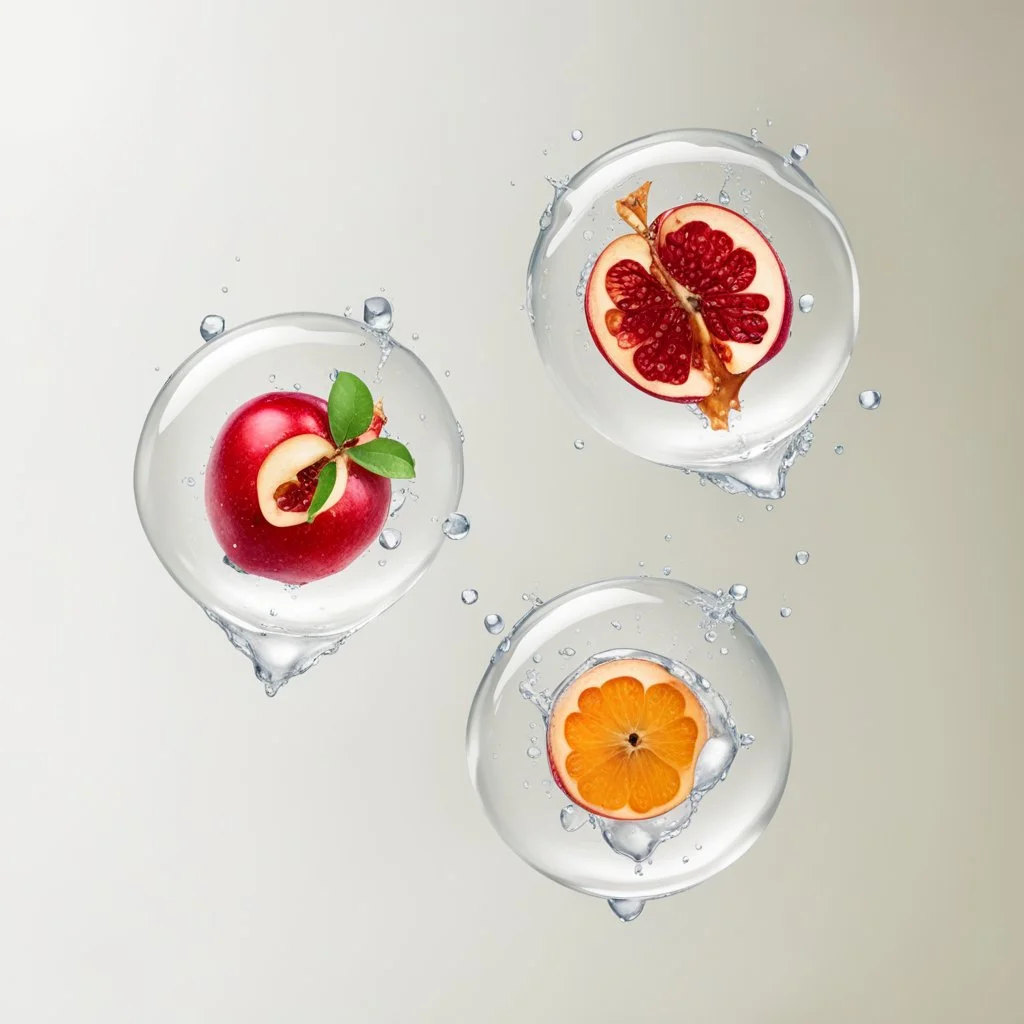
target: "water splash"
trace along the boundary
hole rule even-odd
[[[336,652],[355,630],[329,637],[314,637],[292,636],[252,630],[230,623],[209,609],[204,607],[205,614],[223,630],[232,645],[253,662],[256,677],[263,683],[266,694],[272,698],[285,683],[313,667],[324,656]]]

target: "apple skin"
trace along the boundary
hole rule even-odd
[[[344,569],[374,542],[388,517],[391,495],[391,481],[347,460],[348,478],[342,498],[307,523],[283,527],[270,524],[260,510],[256,481],[263,462],[275,447],[295,435],[316,434],[331,442],[326,400],[310,394],[272,392],[247,401],[230,416],[214,443],[207,466],[205,496],[207,515],[217,540],[231,562],[247,573],[291,584],[304,584],[330,576]]]

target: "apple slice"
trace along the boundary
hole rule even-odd
[[[299,475],[310,467],[331,459],[336,450],[335,445],[320,435],[308,433],[290,437],[273,448],[264,459],[257,474],[256,485],[259,508],[267,522],[276,527],[296,526],[307,522],[307,512],[286,510],[280,506],[279,499],[287,491],[304,485]],[[337,467],[336,481],[328,497],[316,514],[320,515],[338,502],[344,494],[348,479],[346,460],[342,454],[333,459]]]
[[[781,261],[768,241],[747,219],[729,209],[709,203],[689,203],[664,212],[648,227],[647,210],[649,182],[616,204],[619,214],[635,232],[613,240],[597,259],[588,280],[585,308],[590,333],[600,352],[621,376],[643,392],[667,401],[699,403],[716,429],[728,429],[728,410],[739,408],[738,389],[748,374],[780,350],[787,339],[792,316],[792,296]]]

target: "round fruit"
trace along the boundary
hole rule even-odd
[[[206,504],[208,517],[217,540],[231,562],[247,573],[292,584],[306,584],[343,570],[375,540],[389,515],[391,480],[366,470],[337,449],[331,437],[326,400],[309,394],[274,392],[257,397],[237,409],[224,425],[213,446],[206,470]],[[316,489],[318,475],[326,461],[334,461],[337,469],[334,487],[311,523],[307,513]],[[370,428],[378,434],[384,418],[379,413]]]
[[[614,369],[637,388],[660,399],[681,402],[699,402],[711,396],[724,374],[740,379],[777,353],[787,340],[792,316],[792,296],[782,264],[770,243],[748,220],[728,208],[706,203],[689,203],[661,214],[648,229],[613,240],[600,255],[591,273],[586,292],[586,314],[593,340]]]
[[[685,800],[692,788],[695,764],[708,735],[706,712],[692,691],[656,662],[633,658],[603,663],[585,672],[564,691],[553,708],[548,727],[548,754],[553,776],[560,787],[576,804],[601,817],[623,820],[647,819],[665,813]]]

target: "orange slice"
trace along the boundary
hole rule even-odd
[[[554,777],[566,794],[577,804],[597,815],[620,820],[634,820],[655,817],[680,804],[692,790],[695,764],[708,735],[706,713],[694,693],[658,663],[632,658],[606,662],[585,672],[564,691],[553,708],[548,727],[548,754]]]

